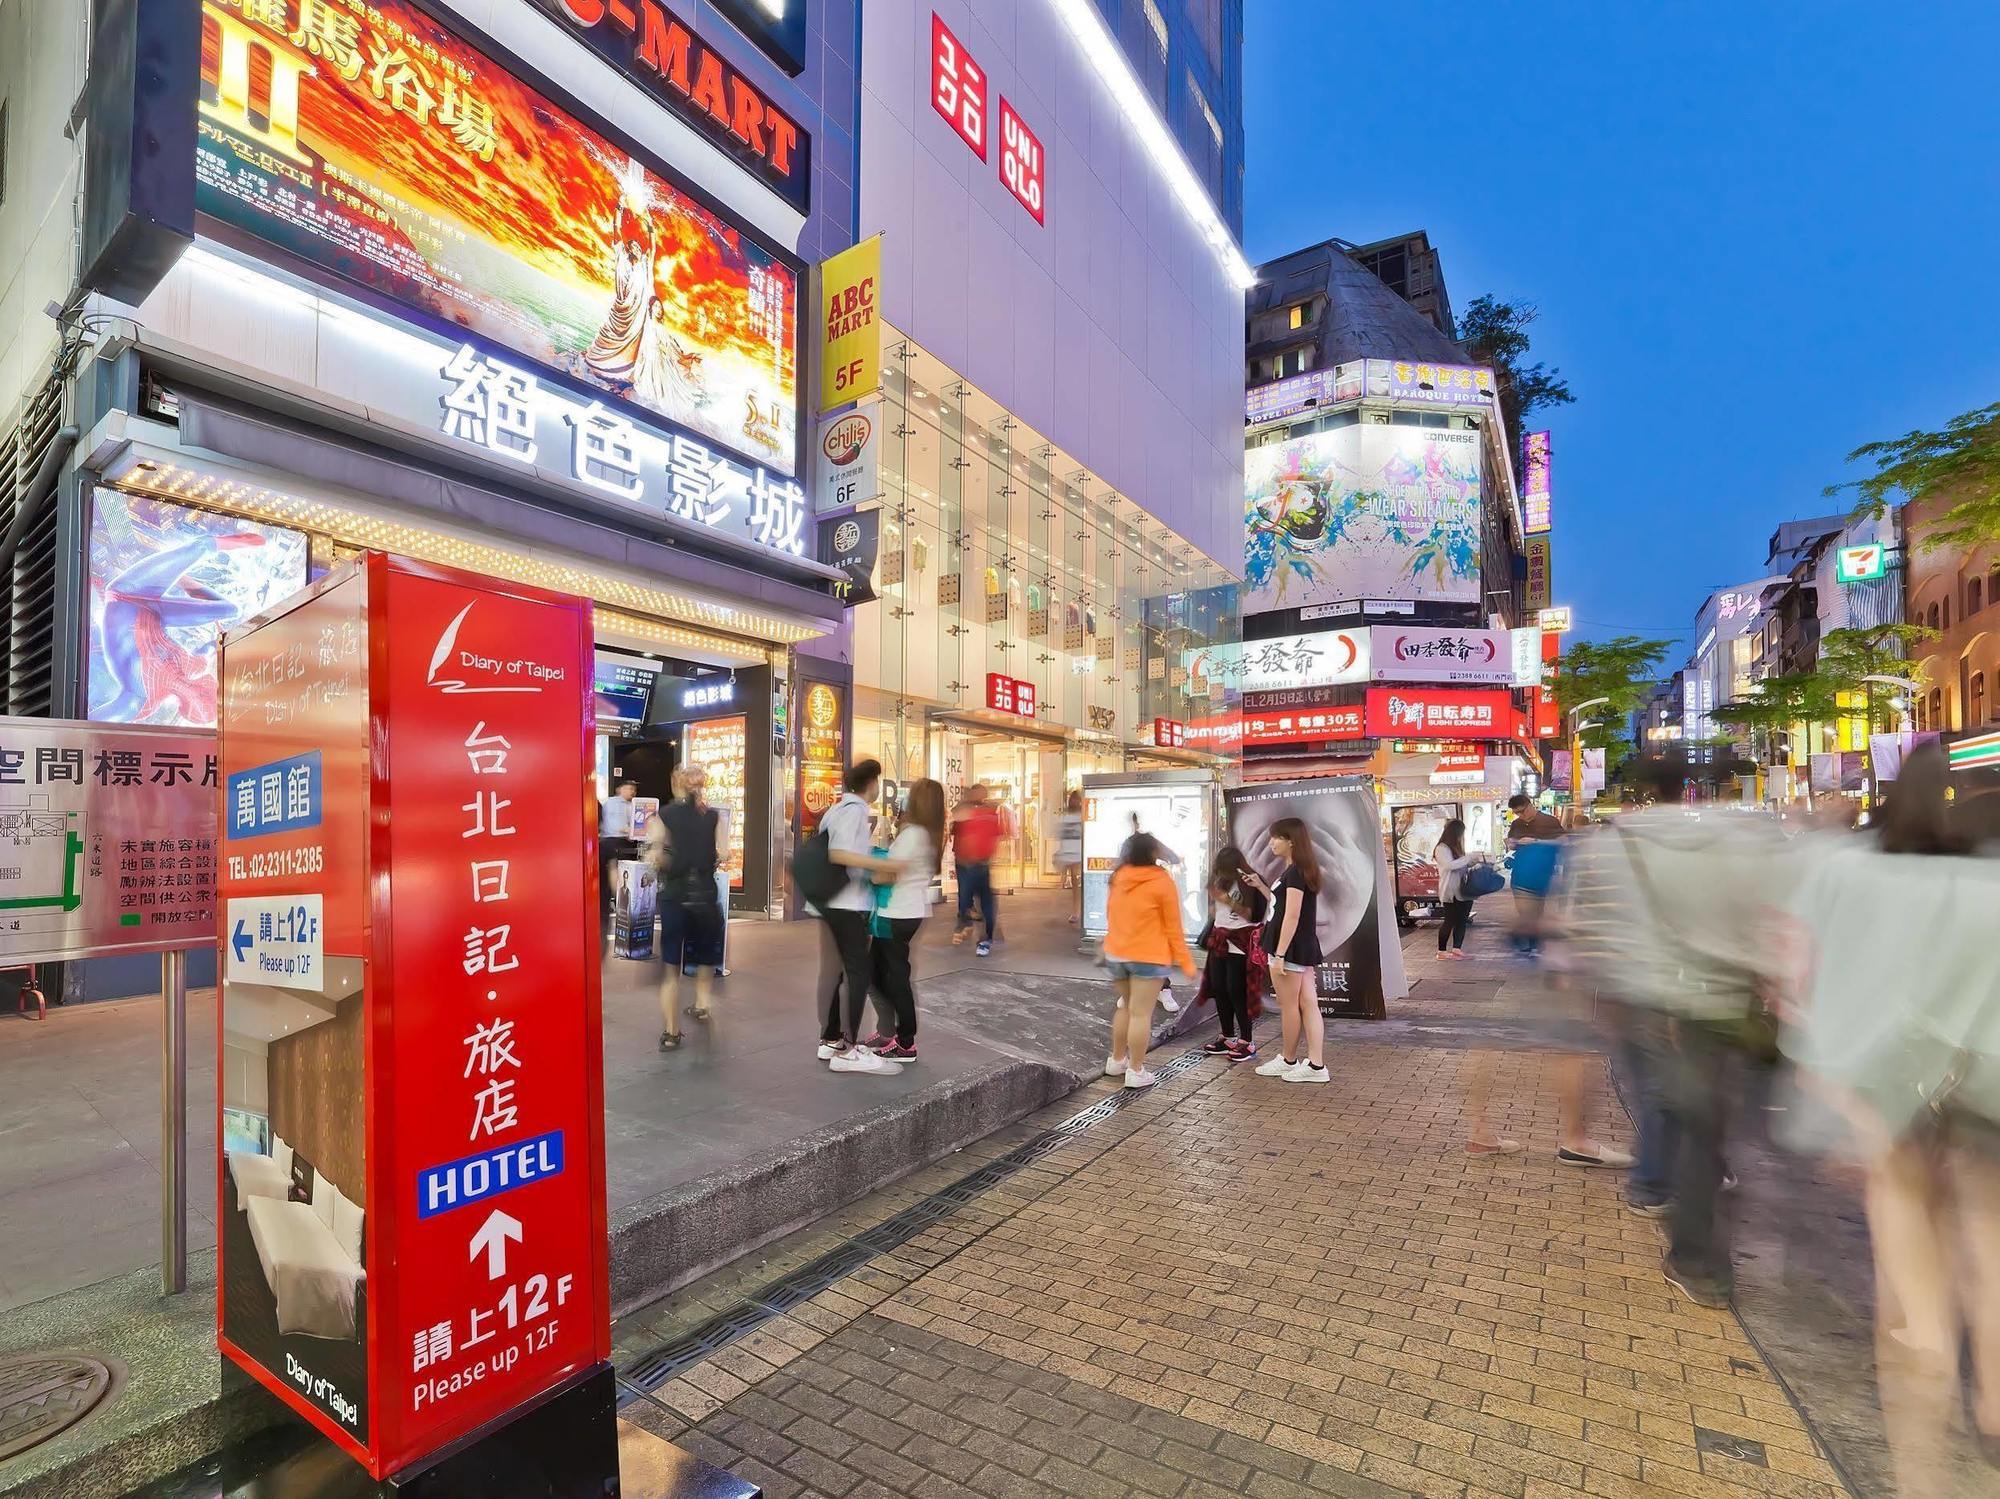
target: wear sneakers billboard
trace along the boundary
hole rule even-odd
[[[1244,613],[1251,613],[1359,598],[1477,603],[1480,596],[1481,435],[1475,430],[1357,424],[1311,435],[1246,453]]]
[[[789,477],[796,472],[796,357],[798,270],[405,0],[313,0],[303,5],[254,0],[204,0],[195,201],[207,232],[256,241],[255,252],[392,301],[437,325],[471,334],[673,422]]]

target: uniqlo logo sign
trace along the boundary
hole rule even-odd
[[[1157,747],[1181,748],[1185,747],[1187,738],[1187,727],[1185,723],[1162,717],[1154,719],[1154,741]]]
[[[1387,687],[1368,690],[1367,721],[1370,734],[1381,736],[1437,734],[1465,738],[1504,738],[1511,731],[1512,696],[1505,691],[1434,691]]]
[[[987,160],[986,115],[988,81],[985,72],[969,55],[936,13],[932,16],[931,85],[931,104],[982,161]]]
[[[1037,715],[1037,692],[1035,684],[998,673],[989,673],[987,677],[987,706],[993,710],[1031,718]]]
[[[1000,160],[1000,175],[1005,186],[1039,224],[1044,223],[1044,153],[1041,143],[1003,95],[1000,102],[1002,149]]]

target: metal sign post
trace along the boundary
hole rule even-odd
[[[187,1078],[186,951],[174,950],[161,954],[162,1022],[162,1072],[161,1076],[162,1142],[161,1170],[162,1180],[162,1293],[171,1296],[186,1291],[187,1209]]]

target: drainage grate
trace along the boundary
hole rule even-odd
[[[628,1403],[641,1392],[657,1389],[685,1370],[772,1319],[817,1296],[877,1256],[891,1253],[1028,1165],[1067,1144],[1152,1090],[1118,1091],[1066,1119],[1018,1147],[941,1188],[825,1254],[755,1292],[743,1302],[641,1358],[620,1379],[626,1390],[621,1403]],[[1162,1082],[1187,1074],[1209,1055],[1194,1047],[1155,1069]]]
[[[102,1400],[111,1382],[110,1370],[102,1362],[87,1356],[57,1353],[24,1355],[0,1359],[0,1462],[44,1442],[80,1421]]]

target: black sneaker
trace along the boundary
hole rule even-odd
[[[915,1063],[919,1056],[914,1044],[905,1046],[891,1038],[887,1045],[872,1048],[877,1056],[890,1061],[902,1063]]]
[[[657,1046],[662,1053],[679,1049],[683,1043],[683,1039],[680,1034],[666,1031],[662,1031]]]
[[[1662,1272],[1667,1281],[1695,1304],[1712,1309],[1726,1309],[1730,1304],[1734,1288],[1728,1281],[1717,1277],[1691,1275],[1678,1269],[1670,1251],[1662,1259]]]
[[[1231,1044],[1225,1039],[1218,1037],[1205,1044],[1201,1049],[1205,1055],[1226,1055],[1232,1050]]]

